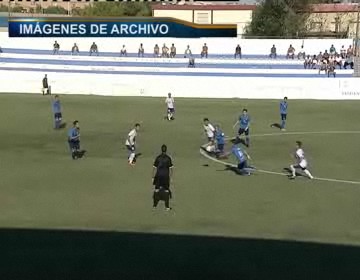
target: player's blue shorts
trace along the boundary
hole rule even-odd
[[[218,151],[223,152],[224,152],[224,144],[218,144],[217,147]]]
[[[76,140],[78,141],[74,141],[70,140],[68,141],[70,149],[73,150],[80,150],[80,141]]]
[[[168,112],[170,113],[174,113],[175,111],[175,109],[173,108],[168,108]]]
[[[281,114],[281,120],[286,120],[287,118],[287,114]]]
[[[239,128],[238,133],[238,135],[241,135],[245,133],[246,136],[250,135],[249,134],[250,129],[249,128],[247,129],[243,128]]]
[[[62,118],[62,113],[61,112],[59,113],[55,113],[54,116],[55,120],[61,120]]]

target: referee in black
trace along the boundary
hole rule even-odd
[[[156,208],[159,202],[159,201],[163,200],[165,203],[165,207],[166,211],[171,210],[170,205],[170,200],[172,196],[170,188],[170,182],[173,175],[173,166],[171,157],[167,155],[167,146],[162,144],[161,149],[161,154],[156,157],[153,167],[153,184],[155,188],[153,195],[153,207]]]

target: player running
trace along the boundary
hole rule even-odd
[[[288,98],[286,97],[284,97],[283,101],[280,102],[280,109],[281,121],[281,125],[280,127],[282,131],[283,131],[287,130],[285,128],[287,116],[288,110],[288,101],[287,103]]]
[[[216,125],[215,128],[215,132],[216,148],[216,152],[218,156],[220,156],[224,154],[225,142],[225,135],[221,129],[219,125]]]
[[[136,140],[137,132],[138,132],[140,128],[140,124],[138,123],[136,123],[134,127],[129,133],[125,143],[126,146],[128,151],[129,151],[128,161],[129,165],[130,165],[134,166],[136,162]]]
[[[243,109],[243,111],[239,118],[239,120],[234,124],[233,128],[235,128],[239,123],[239,127],[237,139],[240,140],[241,135],[244,134],[245,134],[246,138],[245,139],[245,144],[248,148],[250,145],[250,140],[249,135],[250,131],[249,128],[251,120],[250,115],[249,117],[248,111],[247,109]]]
[[[212,141],[214,141],[215,132],[215,128],[214,127],[210,122],[208,118],[204,118],[203,123],[204,123],[203,125],[208,141],[209,145]]]
[[[238,161],[238,163],[237,167],[240,173],[238,174],[247,176],[251,175],[251,172],[250,171],[254,170],[254,168],[249,166],[248,164],[248,160],[252,160],[251,159],[248,153],[243,149],[235,144],[232,147],[231,152],[236,158]]]
[[[175,109],[174,105],[175,103],[174,99],[171,94],[172,93],[168,93],[168,97],[166,98],[165,102],[167,105],[167,117],[168,121],[174,120]]]
[[[304,151],[302,148],[302,142],[300,141],[296,141],[296,149],[295,154],[294,156],[297,162],[295,165],[290,165],[290,169],[292,173],[292,175],[288,178],[293,179],[297,178],[296,177],[296,169],[301,169],[308,177],[308,178],[312,179],[314,178],[310,172],[307,168],[308,163],[307,162]]]

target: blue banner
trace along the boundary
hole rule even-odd
[[[117,18],[119,19],[109,18],[105,19],[97,18],[9,18],[9,37],[166,37],[189,38],[212,37],[237,37],[237,32],[236,25],[205,25],[195,24],[171,18]]]

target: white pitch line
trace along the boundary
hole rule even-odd
[[[271,136],[280,135],[295,135],[316,134],[359,134],[360,132],[360,131],[325,131],[321,132],[300,132],[278,133],[261,134],[253,135],[253,137],[259,137]],[[313,181],[314,180],[332,182],[344,183],[351,184],[360,185],[360,181],[354,181],[328,178],[314,177]],[[200,154],[209,159],[217,163],[233,167],[237,167],[237,165],[233,164],[223,161],[217,159],[210,156],[204,151],[200,148]],[[287,175],[283,173],[265,170],[259,169],[255,169],[255,171],[266,174],[276,175],[287,176]]]
[[[294,135],[301,135],[322,134],[360,134],[360,131],[316,131],[312,132],[285,132],[271,133],[259,134],[249,135],[250,138],[255,137],[262,137],[275,136]],[[234,139],[234,137],[229,137],[229,136],[225,138],[228,139]]]

